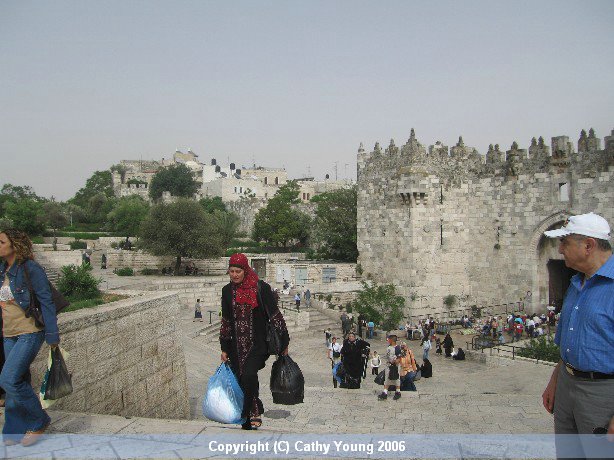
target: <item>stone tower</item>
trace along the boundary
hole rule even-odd
[[[408,143],[398,148],[393,140],[384,152],[377,143],[373,152],[358,151],[358,239],[359,259],[364,271],[378,281],[394,283],[406,300],[408,314],[415,317],[428,314],[455,316],[460,310],[473,305],[490,307],[508,305],[522,301],[532,311],[560,301],[571,275],[557,251],[556,243],[542,238],[543,231],[561,224],[568,215],[592,211],[601,214],[614,226],[614,143],[607,137],[605,150],[600,150],[600,141],[593,132],[580,140],[577,154],[567,136],[552,137],[552,155],[541,137],[532,141],[528,151],[520,148],[516,142],[505,152],[491,145],[485,157],[461,139],[450,149],[439,142],[427,149],[418,141],[412,128]],[[444,306],[444,298],[454,296],[453,306]]]

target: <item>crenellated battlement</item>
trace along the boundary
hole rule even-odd
[[[417,139],[413,128],[407,142],[399,148],[392,138],[387,148],[382,149],[378,141],[371,152],[366,152],[361,144],[358,151],[358,175],[380,173],[382,169],[391,169],[390,173],[421,171],[441,176],[442,180],[447,181],[452,179],[461,180],[466,177],[489,177],[496,176],[511,177],[541,173],[558,172],[566,168],[573,168],[582,174],[605,170],[614,164],[614,132],[605,138],[605,148],[601,150],[601,139],[597,138],[592,127],[588,133],[583,129],[577,142],[577,153],[568,136],[560,136],[552,137],[550,147],[546,146],[543,137],[532,138],[528,149],[521,149],[517,142],[513,142],[509,149],[504,151],[500,149],[499,144],[491,144],[484,156],[476,148],[467,146],[461,135],[456,145],[450,148],[439,141],[426,149]]]

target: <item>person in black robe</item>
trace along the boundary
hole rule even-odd
[[[453,357],[454,360],[465,360],[465,352],[461,349],[463,348],[459,348],[457,353]]]
[[[453,340],[452,339],[448,332],[443,341],[443,345],[445,352],[445,357],[451,357],[452,350],[454,346]]]
[[[370,343],[358,338],[352,331],[344,341],[341,353],[341,359],[345,372],[345,376],[343,381],[340,386],[343,388],[354,389],[360,388],[360,384],[364,374],[366,364],[369,354]]]
[[[423,363],[420,367],[421,375],[424,378],[428,378],[432,377],[432,365],[428,359],[425,359]]]

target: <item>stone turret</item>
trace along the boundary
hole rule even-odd
[[[595,132],[593,128],[590,128],[588,137],[586,141],[586,147],[588,148],[585,150],[592,153],[601,150],[601,144],[600,139],[595,136]]]
[[[426,149],[421,143],[417,141],[414,128],[411,128],[410,132],[410,136],[406,144],[402,148],[403,151],[413,157],[422,157],[426,156]]]
[[[557,136],[552,138],[551,142],[552,148],[552,156],[557,158],[570,156],[574,153],[573,143],[569,141],[569,136]]]

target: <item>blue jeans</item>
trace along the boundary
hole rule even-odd
[[[426,349],[428,350],[423,350],[423,361],[429,359],[429,353],[430,349]]]
[[[38,431],[47,425],[51,419],[43,409],[40,402],[29,381],[29,372],[30,366],[38,353],[45,338],[45,331],[4,338],[4,344],[5,362],[0,377],[0,386],[6,391],[5,420],[3,431],[3,435],[22,435],[29,431]]]

